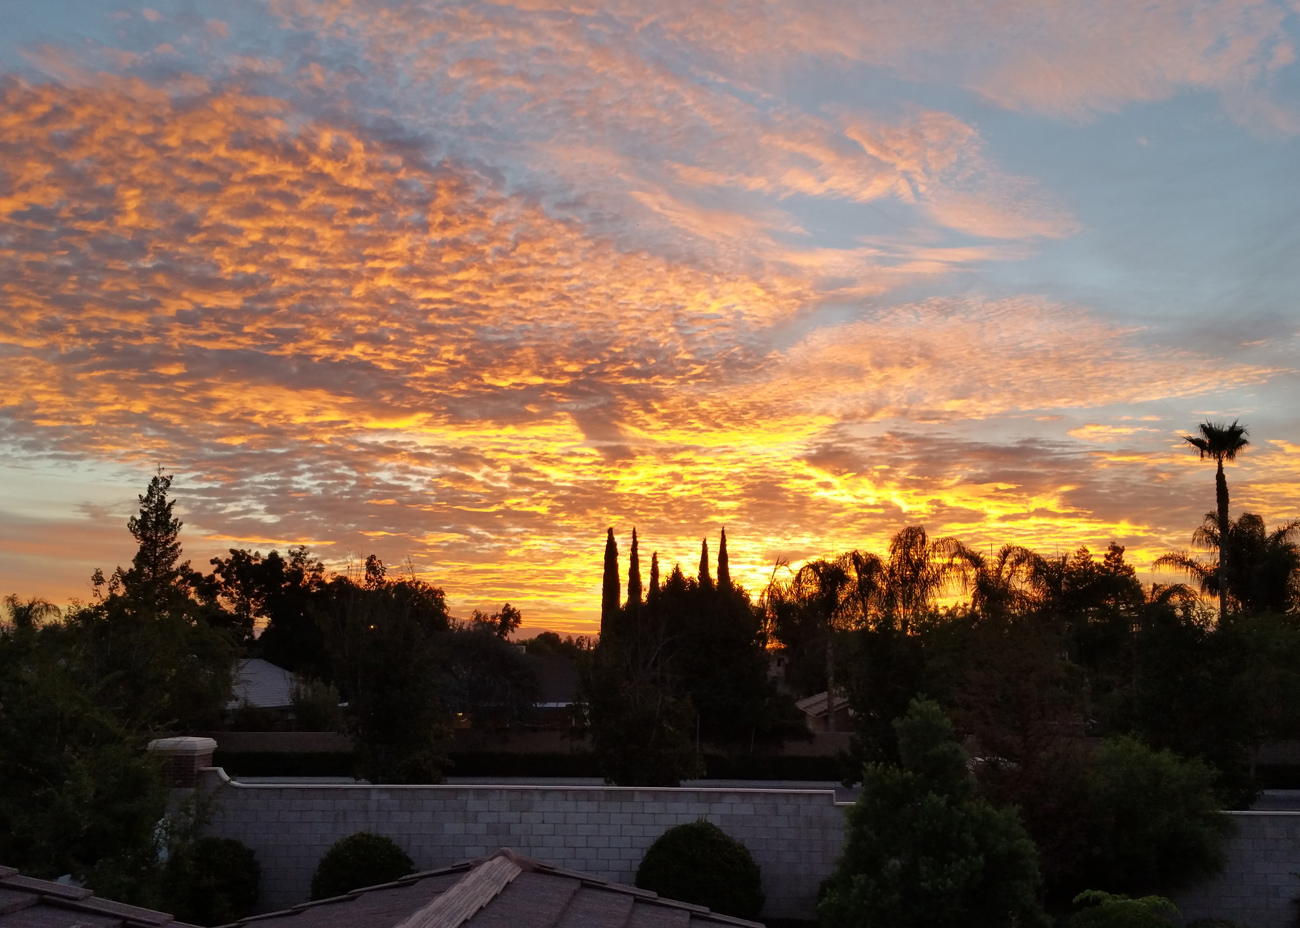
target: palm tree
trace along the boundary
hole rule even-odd
[[[834,730],[835,653],[834,642],[837,629],[845,625],[856,604],[855,578],[851,556],[843,555],[834,559],[817,558],[806,562],[786,580],[777,579],[777,572],[786,565],[779,561],[763,597],[763,607],[788,647],[794,628],[801,626],[809,632],[816,628],[814,641],[825,635],[825,663],[828,721],[828,730]]]
[[[1219,537],[1226,539],[1229,535],[1229,496],[1223,465],[1225,461],[1233,461],[1238,453],[1248,445],[1247,428],[1235,420],[1232,424],[1205,422],[1199,425],[1200,436],[1186,435],[1182,436],[1187,443],[1197,449],[1200,459],[1213,458],[1216,462],[1216,484],[1217,518]],[[1221,620],[1226,616],[1227,602],[1228,544],[1220,548],[1220,568],[1218,572],[1218,588]]]
[[[1235,610],[1247,613],[1265,611],[1284,613],[1289,611],[1298,599],[1297,578],[1300,574],[1300,520],[1286,523],[1269,532],[1260,516],[1245,511],[1239,519],[1230,522],[1225,545],[1216,513],[1210,512],[1193,534],[1193,548],[1218,553],[1217,561],[1203,561],[1184,551],[1171,552],[1156,560],[1154,567],[1172,569],[1186,574],[1205,596],[1226,587],[1226,599]],[[1231,570],[1222,565],[1231,561]]]
[[[1247,512],[1232,524],[1230,537],[1233,571],[1228,580],[1230,590],[1235,586],[1234,595],[1246,611],[1284,613],[1291,611],[1297,599],[1297,576],[1300,571],[1300,521],[1287,522],[1269,533],[1262,518]]]
[[[908,630],[911,622],[931,609],[937,597],[947,584],[951,572],[943,559],[955,543],[953,539],[930,540],[922,526],[909,526],[901,530],[891,539],[885,569],[885,604],[889,613],[904,631]]]
[[[23,602],[16,593],[4,597],[3,604],[8,610],[13,628],[35,628],[40,626],[43,621],[60,618],[61,610],[56,606],[43,599],[33,598]]]
[[[949,569],[959,577],[963,589],[971,594],[971,608],[982,617],[1004,618],[1029,609],[1036,601],[1036,594],[1048,565],[1042,558],[1027,548],[1012,544],[1004,544],[996,553],[986,556],[958,541],[948,541]]]

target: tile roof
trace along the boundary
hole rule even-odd
[[[565,869],[502,848],[493,854],[441,869],[413,874],[391,883],[355,890],[347,895],[299,905],[284,911],[249,917],[227,928],[384,928],[578,928],[723,928],[727,926],[763,927],[758,923],[716,914],[703,907],[662,898],[651,892]]]
[[[166,925],[172,928],[194,928],[183,923],[175,922],[171,915],[95,897],[89,889],[22,876],[13,868],[0,866],[0,928],[154,928]]]

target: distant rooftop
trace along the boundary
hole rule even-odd
[[[0,865],[0,928],[155,928],[160,925],[175,928],[195,928],[185,923],[176,922],[171,915],[95,897],[89,889],[22,876],[13,868]]]
[[[284,911],[247,918],[234,924],[243,928],[460,928],[590,928],[722,928],[726,926],[764,928],[758,923],[713,913],[706,908],[658,897],[655,893],[557,867],[503,848],[493,854],[437,870],[410,875],[396,882],[356,890],[344,896],[303,904]]]
[[[227,706],[232,709],[245,704],[253,707],[267,709],[284,709],[292,706],[293,673],[262,659],[242,659],[237,662],[231,701]]]
[[[795,706],[808,715],[820,717],[826,715],[828,694],[824,691],[797,701]],[[849,701],[846,696],[837,694],[832,702],[835,712],[848,707]]]

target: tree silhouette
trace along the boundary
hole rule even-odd
[[[603,635],[614,626],[619,610],[620,588],[618,569],[618,551],[612,527],[608,528],[604,559],[601,614],[601,634]]]
[[[642,604],[642,585],[640,572],[638,542],[637,533],[634,526],[629,559],[629,568],[627,594],[627,607],[629,611],[634,611]]]
[[[96,600],[87,606],[70,610],[68,622],[83,639],[92,663],[96,698],[112,709],[131,726],[143,729],[182,731],[210,727],[219,719],[230,694],[236,643],[229,615],[217,605],[219,583],[190,568],[189,562],[180,563],[179,520],[172,514],[173,504],[167,497],[172,477],[159,473],[152,478],[145,494],[139,495],[140,511],[128,520],[128,527],[139,545],[130,569],[117,568],[108,581],[98,568],[92,578]]]
[[[942,556],[952,545],[946,538],[931,542],[922,526],[909,526],[902,529],[891,539],[887,559],[884,565],[884,605],[887,612],[905,632],[915,619],[930,611],[938,595],[948,580],[948,571]],[[863,568],[858,569],[859,578],[863,576]]]
[[[717,562],[717,582],[718,588],[725,591],[731,588],[731,580],[729,570],[729,562],[727,550],[725,528],[721,530]]]
[[[702,539],[702,548],[699,566],[698,581],[701,588],[708,589],[713,588],[713,582],[709,573],[707,538]]]
[[[476,609],[472,611],[471,620],[474,624],[489,628],[496,637],[503,640],[508,640],[510,635],[522,625],[522,611],[506,602],[499,611],[491,614],[486,614]]]
[[[647,597],[647,602],[657,599],[660,591],[660,579],[659,564],[656,550],[652,555],[650,571],[649,587]]]
[[[128,528],[138,545],[130,570],[117,570],[109,587],[111,593],[119,588],[132,606],[142,614],[157,616],[187,602],[199,584],[200,574],[190,568],[189,562],[178,563],[182,550],[178,535],[183,524],[173,513],[174,502],[167,497],[173,478],[159,472],[151,480],[145,494],[138,496],[139,513],[128,520]]]
[[[1047,566],[1042,558],[1027,548],[1011,544],[1003,545],[995,555],[986,556],[956,540],[949,542],[949,566],[956,574],[964,590],[971,594],[971,607],[980,615],[987,617],[1003,617],[1024,610],[1033,603],[1035,592]]]
[[[853,551],[844,556],[850,569],[851,587],[848,594],[862,624],[874,627],[883,622],[906,632],[917,618],[929,612],[953,571],[950,556],[957,543],[949,538],[931,542],[922,526],[909,526],[901,530],[891,539],[887,558],[883,560],[870,552]]]
[[[17,629],[31,629],[39,627],[46,620],[57,620],[61,615],[61,609],[42,598],[34,597],[24,601],[16,594],[10,594],[4,598],[3,603],[9,613],[11,625]]]
[[[1226,536],[1221,533],[1218,514],[1210,512],[1192,536],[1193,548],[1218,554],[1214,561],[1202,561],[1186,551],[1169,552],[1156,560],[1154,567],[1171,569],[1186,574],[1203,595],[1211,595],[1222,590],[1221,619],[1224,605],[1232,606],[1233,611],[1286,613],[1295,605],[1300,593],[1295,578],[1300,568],[1300,521],[1288,522],[1269,533],[1261,516],[1247,512],[1235,521],[1230,519]]]
[[[835,685],[835,637],[837,629],[852,611],[853,576],[850,559],[845,555],[834,560],[816,559],[808,561],[785,582],[773,579],[764,595],[764,603],[783,643],[806,636],[823,639],[825,647],[825,676],[828,699],[828,730],[834,731],[833,704]]]
[[[1227,537],[1229,530],[1229,494],[1223,466],[1224,461],[1233,461],[1238,453],[1248,445],[1248,430],[1236,420],[1231,424],[1204,422],[1199,425],[1200,436],[1184,435],[1183,439],[1198,451],[1200,459],[1212,458],[1216,463],[1216,491],[1218,531],[1221,537]],[[1220,550],[1220,568],[1218,580],[1219,603],[1221,620],[1226,616],[1228,595],[1227,574],[1230,567],[1226,560],[1227,546]]]

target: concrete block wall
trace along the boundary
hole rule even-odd
[[[507,847],[562,866],[630,885],[647,847],[669,827],[704,817],[747,846],[762,869],[767,904],[764,916],[813,919],[818,885],[831,873],[842,846],[847,803],[837,803],[832,790],[700,788],[659,789],[594,786],[408,786],[248,784],[230,781],[220,770],[208,768],[202,788],[215,800],[206,833],[236,838],[254,850],[263,870],[261,909],[283,909],[308,899],[311,877],[321,856],[338,839],[362,830],[388,835],[407,851],[419,869],[431,869]],[[1185,922],[1204,917],[1225,918],[1253,928],[1291,928],[1296,922],[1294,899],[1300,895],[1300,812],[1229,812],[1236,828],[1227,845],[1225,867],[1219,876],[1174,898]]]
[[[1200,918],[1220,918],[1238,922],[1251,928],[1292,928],[1297,922],[1297,908],[1293,901],[1300,896],[1300,812],[1274,811],[1228,813],[1237,828],[1227,844],[1224,870],[1219,875],[1194,889],[1174,896],[1174,900],[1185,922]]]
[[[648,846],[669,827],[704,817],[747,846],[762,870],[767,917],[813,918],[818,885],[831,872],[842,848],[845,804],[836,803],[832,790],[495,786],[404,786],[249,784],[230,781],[220,770],[208,770],[204,788],[215,798],[206,834],[236,838],[254,850],[263,869],[261,910],[283,909],[308,899],[311,877],[321,856],[338,839],[361,830],[387,835],[405,849],[419,869],[432,869],[508,847],[524,854],[629,885]]]

